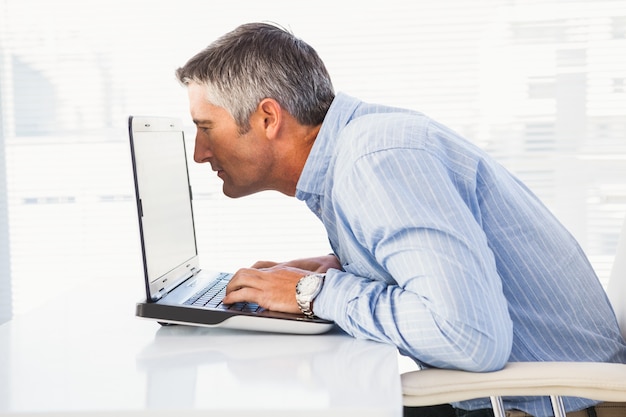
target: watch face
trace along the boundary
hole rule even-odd
[[[298,287],[299,292],[302,294],[309,294],[313,292],[316,288],[318,284],[318,280],[316,277],[312,276],[307,276],[306,278],[300,281],[300,285]]]
[[[321,286],[322,280],[322,276],[318,275],[309,275],[302,278],[297,284],[296,289],[297,294],[307,297],[308,296],[315,296],[319,290]]]

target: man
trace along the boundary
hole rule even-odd
[[[390,343],[423,366],[484,372],[500,369],[508,361],[547,361],[551,360],[626,362],[626,347],[604,291],[579,245],[528,189],[488,155],[452,131],[418,112],[365,103],[343,94],[335,94],[325,66],[312,47],[281,28],[266,24],[245,24],[220,38],[177,70],[178,79],[188,88],[191,115],[197,127],[194,161],[209,164],[223,181],[223,194],[235,198],[266,190],[275,190],[304,201],[325,225],[334,254],[282,263],[262,262],[237,272],[228,287],[225,302],[253,301],[267,309],[318,316],[333,321],[352,336]],[[549,415],[549,404],[545,399],[523,398],[507,401],[506,406],[538,416]],[[487,399],[456,403],[457,411],[489,408]],[[580,410],[594,405],[593,401],[570,398],[565,400],[566,410]]]

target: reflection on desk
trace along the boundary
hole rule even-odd
[[[138,367],[148,375],[147,408],[161,408],[174,405],[178,408],[232,408],[235,403],[238,407],[253,409],[330,409],[355,406],[370,411],[388,409],[397,392],[398,373],[395,352],[387,346],[348,337],[339,330],[322,336],[304,336],[237,332],[223,329],[212,329],[174,326],[161,328],[152,343],[139,354],[137,360]]]
[[[401,416],[402,412],[397,350],[392,346],[352,338],[338,329],[322,335],[292,335],[249,332],[223,329],[180,326],[161,327],[156,323],[134,317],[134,301],[125,294],[96,308],[84,291],[56,300],[38,311],[14,319],[0,326],[0,416],[65,416],[72,412],[78,415],[159,416],[213,415],[248,416],[252,410],[256,415],[267,416]]]

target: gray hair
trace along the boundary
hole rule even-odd
[[[322,122],[335,96],[331,80],[324,63],[312,47],[285,29],[274,25],[263,23],[248,23],[240,26],[218,39],[193,57],[182,67],[176,70],[177,79],[184,84],[195,83],[207,86],[207,99],[210,103],[223,108],[230,112],[242,132],[249,130],[249,119],[261,101],[266,98],[273,98],[294,117],[301,125],[316,125]]]

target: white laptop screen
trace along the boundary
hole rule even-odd
[[[167,126],[162,127],[163,131],[153,123],[149,126],[135,126],[133,134],[134,153],[140,203],[144,250],[148,280],[152,283],[175,268],[197,255],[191,200],[183,134],[182,130],[172,130]]]

